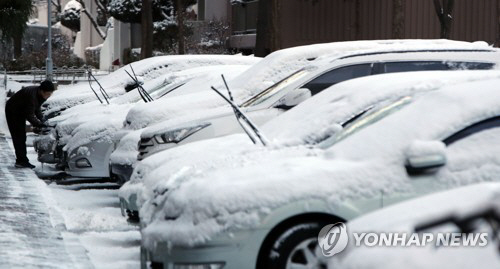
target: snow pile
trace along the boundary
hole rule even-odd
[[[455,189],[421,197],[379,210],[356,219],[348,224],[348,234],[372,232],[397,232],[411,234],[417,225],[434,221],[450,215],[465,216],[476,213],[491,207],[500,209],[500,185],[496,183],[483,183]],[[433,246],[423,247],[393,247],[389,248],[379,247],[354,246],[355,239],[353,237],[346,250],[332,258],[329,264],[330,268],[460,268],[468,268],[480,266],[482,268],[497,268],[500,263],[496,246],[492,241],[485,247],[442,247],[437,249]]]
[[[239,168],[215,170],[208,173],[188,167],[174,172],[167,181],[163,173],[151,172],[151,180],[157,183],[152,195],[142,207],[140,213],[144,226],[143,233],[143,245],[152,250],[158,242],[167,242],[174,245],[195,245],[203,243],[218,234],[232,229],[255,228],[260,224],[260,220],[271,211],[295,201],[305,201],[314,200],[325,201],[332,211],[348,199],[378,199],[381,193],[410,192],[414,190],[404,167],[404,153],[410,143],[415,140],[441,139],[477,121],[500,114],[500,93],[495,89],[500,78],[446,86],[440,90],[413,97],[411,103],[386,117],[373,122],[370,128],[361,128],[323,153],[304,150],[276,158],[262,156],[254,162],[240,164]],[[477,134],[477,139],[468,139],[461,141],[465,148],[479,148],[462,156],[450,146],[449,163],[436,174],[434,191],[475,182],[496,180],[500,169],[499,144],[491,142],[491,137],[500,135],[499,129],[491,129]],[[463,158],[470,161],[464,167]],[[457,141],[453,146],[461,147]]]

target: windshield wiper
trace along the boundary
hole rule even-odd
[[[89,68],[88,70],[89,78],[91,77],[99,86],[100,87],[100,91],[103,96],[108,105],[109,103],[109,96],[102,86],[92,73],[91,69]]]
[[[231,105],[232,108],[238,122],[242,128],[249,137],[254,144],[257,144],[258,139],[262,145],[266,146],[269,144],[267,140],[258,128],[245,114],[235,103],[230,90],[227,84],[223,75],[221,75],[223,80],[225,84],[230,97],[230,99],[224,95],[218,90],[215,87],[211,86],[211,89],[215,91],[219,95],[227,102]]]
[[[139,82],[135,73],[131,65],[129,65],[134,75],[133,77],[127,70],[124,70],[131,79],[136,83],[138,92],[141,97],[145,103],[147,103],[155,100],[149,95],[149,94],[142,86]]]
[[[90,74],[90,70],[87,70],[88,74],[88,82],[91,89],[97,98],[102,105],[103,102],[100,97],[99,97],[97,93],[92,86],[91,78]]]

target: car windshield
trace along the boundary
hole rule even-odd
[[[304,69],[301,69],[282,80],[270,87],[258,94],[254,96],[242,104],[241,107],[247,107],[257,105],[267,100],[276,94],[295,81],[305,76],[309,72]]]
[[[412,98],[411,96],[406,96],[399,99],[388,103],[386,102],[378,106],[374,107],[367,111],[363,112],[362,116],[355,119],[346,124],[342,130],[329,138],[318,144],[319,147],[325,149],[330,147],[336,143],[342,140],[365,127],[370,125],[395,112],[399,110],[403,107],[411,102]]]

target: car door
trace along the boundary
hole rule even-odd
[[[445,145],[444,154],[447,163],[440,167],[431,167],[428,169],[423,169],[419,172],[408,173],[408,179],[410,182],[412,191],[386,195],[383,202],[384,206],[418,196],[433,192],[486,181],[500,181],[500,115],[479,121],[453,133],[444,138],[436,141],[440,141]]]

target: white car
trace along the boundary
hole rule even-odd
[[[164,151],[158,153],[137,163],[130,180],[121,187],[119,194],[123,214],[137,220],[137,214],[143,202],[151,197],[156,186],[165,182],[178,171],[186,167],[195,167],[198,173],[207,173],[215,169],[220,170],[228,168],[233,168],[240,163],[245,163],[254,158],[275,158],[268,155],[274,151],[278,154],[289,154],[306,149],[333,135],[347,125],[351,123],[378,104],[392,98],[401,97],[418,92],[424,92],[444,86],[453,84],[499,77],[500,73],[496,71],[467,72],[463,71],[448,72],[444,71],[435,71],[431,72],[416,72],[374,76],[351,80],[335,85],[301,104],[264,124],[261,129],[262,133],[272,144],[268,147],[255,146],[245,134],[238,134],[190,143]],[[383,82],[391,80],[390,88]],[[283,147],[298,146],[292,149],[283,149]]]
[[[130,109],[139,104],[151,105],[154,101],[145,103],[140,98],[136,92],[130,92],[115,99],[111,105],[97,107],[91,110],[87,107],[79,107],[79,112],[84,115],[69,117],[63,122],[59,123],[56,128],[58,137],[57,146],[61,148],[65,157],[62,161],[66,164],[66,171],[70,176],[101,178],[110,178],[109,163],[109,157],[113,149],[113,138],[122,127],[126,116]],[[190,89],[186,90],[182,89],[182,85],[197,77],[203,77],[207,74],[213,73],[218,75],[225,74],[229,77],[232,77],[248,68],[248,65],[227,65],[208,66],[193,68],[175,73],[182,73],[180,80],[169,78],[169,83],[158,90],[152,91],[151,95],[154,100],[165,99],[170,99],[174,102],[181,102],[189,96],[196,94],[199,89]],[[128,94],[134,94],[136,98],[136,102],[123,104],[118,101],[123,98],[128,98]]]
[[[88,84],[81,84],[60,90],[56,95],[47,100],[45,113],[47,117],[52,117],[49,122],[57,127],[50,134],[41,137],[34,142],[41,162],[52,163],[59,163],[62,168],[66,166],[66,157],[63,148],[71,137],[78,126],[90,122],[99,123],[96,118],[102,119],[102,115],[108,115],[108,119],[113,119],[109,115],[119,111],[117,109],[125,109],[125,114],[129,108],[124,106],[139,102],[143,99],[137,91],[134,79],[128,76],[127,72],[134,76],[131,67],[126,66],[100,79],[99,82],[110,96],[109,105],[105,101],[97,83],[93,83],[93,88],[100,97],[94,95]],[[155,99],[160,97],[172,89],[173,84],[185,81],[204,72],[217,71],[223,73],[224,65],[242,65],[244,66],[231,68],[231,72],[237,72],[259,61],[259,57],[252,57],[228,55],[187,55],[183,56],[174,56],[154,57],[131,64],[139,81],[150,95]],[[101,177],[102,172],[87,176]],[[65,111],[59,116],[55,117],[63,107]],[[121,125],[124,119],[119,119],[115,124]],[[180,93],[174,92],[168,96],[176,96]],[[190,93],[183,91],[180,94]],[[86,104],[74,106],[79,103]],[[134,85],[131,89],[127,86]],[[106,129],[105,124],[101,128]],[[100,98],[100,102],[95,99]],[[80,175],[85,176],[85,172]]]
[[[482,183],[428,195],[379,210],[355,219],[347,224],[347,234],[349,243],[343,251],[333,256],[329,263],[329,268],[356,269],[369,268],[410,268],[414,269],[421,268],[500,268],[500,257],[498,236],[500,220],[500,183]],[[379,243],[384,233],[388,236],[397,233],[401,239],[406,234],[406,240],[395,241],[391,240]],[[364,239],[355,239],[354,234],[359,238],[364,234],[373,242],[378,241],[376,246],[367,246]],[[409,241],[415,233],[419,236],[417,241]],[[458,232],[461,237],[457,240],[450,241]]]
[[[307,67],[293,74],[287,78],[242,103],[241,107],[257,125],[264,123],[311,96],[330,86],[342,81],[359,77],[385,73],[413,71],[476,69],[494,69],[500,58],[500,51],[494,50],[479,51],[471,49],[465,49],[458,51],[443,49],[426,48],[422,46],[413,50],[401,51],[396,51],[392,48],[377,49],[369,52],[365,51],[339,56],[332,59],[328,59],[328,63],[321,63]],[[221,109],[194,115],[190,118],[186,118],[179,124],[179,120],[169,120],[153,125],[142,132],[139,147],[138,161],[157,152],[195,141],[221,136],[242,131],[231,109]]]
[[[175,266],[202,266],[216,268],[290,268],[294,266],[308,266],[309,262],[298,258],[326,224],[349,220],[379,208],[428,193],[485,181],[497,181],[500,168],[498,138],[500,134],[500,93],[497,88],[500,79],[493,78],[476,81],[459,83],[388,100],[379,104],[318,145],[323,150],[307,151],[287,155],[283,154],[278,158],[266,158],[261,155],[233,167],[199,174],[195,167],[182,169],[153,189],[153,195],[140,209],[142,233],[143,265],[150,261],[155,268],[171,268]],[[391,77],[387,76],[384,85],[391,88]]]
[[[290,76],[294,77],[306,75],[305,71],[296,72],[309,65],[316,62],[320,64],[332,57],[345,54],[352,51],[365,51],[380,48],[405,49],[425,46],[431,48],[448,47],[446,48],[484,50],[488,51],[492,50],[483,42],[473,43],[444,40],[381,40],[375,41],[338,42],[297,47],[276,51],[235,78],[227,81],[235,100],[245,100],[277,85],[282,86],[286,83],[291,83]],[[179,123],[188,122],[199,115],[206,115],[210,113],[217,113],[217,110],[207,111],[209,109],[228,107],[222,99],[210,90],[210,86],[225,90],[225,86],[220,77],[214,84],[205,82],[206,96],[198,95],[184,104],[173,104],[167,100],[161,100],[153,105],[147,105],[137,106],[128,113],[124,127],[120,132],[121,141],[116,141],[116,151],[111,156],[111,171],[124,181],[129,179],[138,154],[137,145],[140,140],[140,135],[144,128],[165,120]],[[221,109],[218,113],[227,114],[228,109]],[[233,129],[233,124],[228,126]]]

